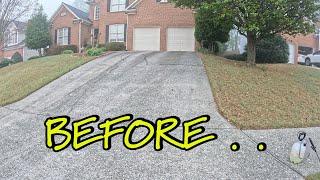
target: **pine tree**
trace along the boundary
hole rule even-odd
[[[51,41],[49,29],[49,23],[46,15],[43,11],[43,7],[41,5],[32,16],[31,20],[28,23],[27,29],[26,32],[26,36],[25,43],[26,41],[26,46],[31,49],[38,50],[40,57],[42,54],[41,49],[46,47],[51,44]]]

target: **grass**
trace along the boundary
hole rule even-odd
[[[306,178],[308,180],[319,180],[320,178],[320,173],[312,175],[311,175]]]
[[[20,100],[54,80],[58,78],[68,72],[93,59],[92,57],[82,57],[71,55],[58,55],[56,56],[50,56],[32,60],[26,62],[20,63],[5,67],[0,69],[0,107]]]
[[[320,70],[297,65],[279,64],[257,65],[257,67],[246,67],[245,62],[237,62],[211,55],[205,55],[201,54],[210,82],[215,99],[219,109],[220,113],[236,126],[242,129],[258,129],[312,127],[318,127],[320,124]]]

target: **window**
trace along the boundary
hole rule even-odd
[[[66,16],[67,13],[66,12],[62,12],[60,15],[61,17]]]
[[[110,12],[113,12],[124,11],[126,7],[126,0],[110,0]]]
[[[95,6],[94,13],[94,20],[96,20],[100,19],[100,6]]]
[[[60,45],[67,45],[69,44],[68,35],[69,35],[68,28],[60,28],[62,29],[58,29],[57,32],[57,44]]]
[[[117,24],[113,25],[110,25],[109,30],[109,42],[124,42],[125,40],[124,38],[125,34],[124,36],[125,30],[125,25],[123,24]]]
[[[320,55],[320,51],[318,51],[313,54],[315,55]]]
[[[306,55],[314,53],[313,52],[313,48],[310,47],[298,46],[298,54]]]
[[[7,34],[7,45],[9,46],[14,45],[18,43],[18,31],[16,30],[11,30],[13,31],[8,31]]]

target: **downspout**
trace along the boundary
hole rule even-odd
[[[129,21],[129,14],[127,14],[127,25],[125,30],[126,32],[126,50],[128,50],[128,35]]]
[[[78,41],[79,50],[78,48],[79,53],[81,53],[82,46],[81,48],[82,42],[80,41],[82,41],[81,37],[82,31],[82,20],[80,20],[79,23],[79,29],[78,33],[79,31],[78,38],[79,43]]]
[[[320,50],[320,29],[318,29],[318,50]]]

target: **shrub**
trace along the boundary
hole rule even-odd
[[[101,48],[92,48],[87,50],[87,54],[90,56],[99,56],[103,53],[103,49]]]
[[[71,50],[65,50],[61,53],[66,54],[72,54],[75,53]]]
[[[277,35],[276,36],[262,40],[258,43],[257,42],[256,51],[257,55],[256,56],[256,63],[288,63],[289,57],[289,49],[288,45],[284,39],[281,36]]]
[[[13,64],[18,63],[23,61],[23,57],[22,56],[19,52],[15,52],[11,58],[11,61]]]
[[[46,55],[50,55],[48,56],[54,55],[58,55],[62,53],[63,51],[68,50],[72,50],[74,52],[78,52],[78,49],[76,45],[66,45],[62,46],[56,46],[50,47],[50,48],[46,50]]]
[[[103,48],[107,46],[104,44],[99,44],[95,46],[98,48]]]
[[[30,60],[41,58],[41,56],[33,56],[29,58],[27,59]]]
[[[87,50],[92,48],[92,45],[86,45],[85,48],[86,52]]]
[[[9,65],[10,65],[10,59],[4,58],[5,59],[1,59],[0,62],[0,68],[5,67]]]
[[[289,49],[288,45],[284,39],[280,36],[279,35],[275,35],[275,36],[264,39],[258,42],[256,46],[256,63],[260,64],[269,63],[288,63],[289,59]],[[247,57],[247,53],[242,54],[245,58]],[[247,48],[248,47],[244,48],[247,49]]]
[[[108,43],[106,46],[106,50],[111,51],[122,51],[126,50],[126,47],[124,43],[120,42],[110,42],[112,43]]]
[[[224,14],[224,16],[218,16],[216,15],[217,11],[214,9],[217,8],[213,5],[206,5],[201,7],[197,10],[196,19],[195,32],[195,36],[198,42],[201,42],[201,46],[204,48],[208,49],[213,52],[218,53],[222,52],[223,48],[220,48],[220,42],[224,43],[228,41],[229,39],[229,33],[233,26],[232,25],[232,16],[228,14]]]
[[[257,43],[256,50],[256,63],[261,64],[270,63],[268,64],[277,63],[288,63],[289,55],[289,48],[286,42],[281,36],[277,35],[276,36],[265,39]],[[242,54],[232,55],[228,55],[224,56],[225,58],[238,61],[246,61],[247,57],[247,52],[246,52]]]
[[[242,53],[244,54],[235,54],[225,55],[224,58],[226,58],[230,60],[241,61],[246,61],[246,53]]]

